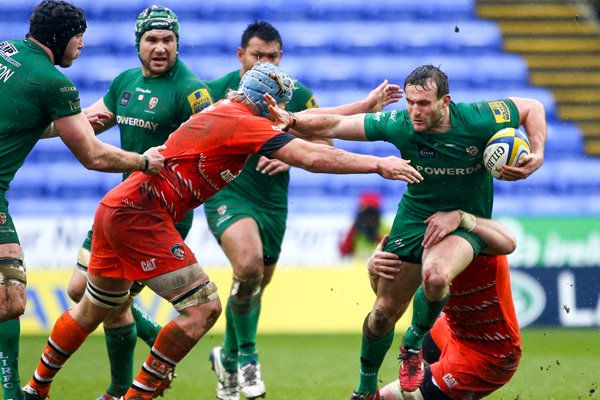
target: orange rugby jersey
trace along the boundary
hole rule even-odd
[[[162,152],[165,157],[165,168],[156,176],[150,176],[140,172],[136,172],[112,190],[100,202],[108,207],[129,207],[142,210],[151,210],[162,209],[169,213],[175,222],[180,221],[188,210],[196,208],[237,177],[241,172],[250,154],[269,155],[294,139],[291,134],[285,133],[270,120],[252,114],[247,106],[227,100],[223,100],[194,115],[171,134],[165,144],[167,149]]]

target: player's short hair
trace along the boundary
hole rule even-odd
[[[60,66],[67,46],[72,37],[78,34],[85,32],[87,25],[83,10],[66,1],[58,0],[44,0],[35,7],[30,19],[29,33],[26,35],[32,37],[50,49],[54,57],[54,64]]]
[[[242,92],[246,98],[250,100],[258,110],[260,116],[264,117],[268,117],[270,113],[267,103],[263,96],[267,93],[272,96],[277,103],[290,102],[295,86],[294,80],[279,68],[271,63],[264,62],[257,64],[250,70],[244,74],[239,85],[238,92]]]
[[[241,48],[245,49],[248,45],[250,40],[255,37],[265,42],[276,42],[280,44],[281,49],[283,49],[283,44],[282,39],[279,33],[270,23],[260,20],[262,21],[256,21],[253,23],[249,24],[242,34],[241,41]]]
[[[404,83],[404,90],[408,86],[420,86],[426,88],[428,88],[430,82],[434,81],[437,87],[437,99],[441,99],[444,95],[449,94],[449,84],[447,75],[438,67],[429,64],[418,67],[409,74]]]
[[[179,46],[179,23],[177,15],[173,11],[166,7],[159,5],[152,5],[141,12],[137,17],[135,26],[136,48],[139,53],[139,46],[141,38],[145,32],[156,29],[159,30],[170,30],[175,34],[177,41],[177,46]]]

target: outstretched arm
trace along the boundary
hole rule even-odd
[[[326,145],[312,143],[298,139],[294,139],[272,153],[271,157],[281,160],[290,165],[299,167],[311,172],[343,174],[360,173],[377,173],[386,179],[401,180],[411,183],[419,183],[423,178],[419,172],[411,166],[409,161],[393,156],[383,158],[367,155],[362,155],[349,152]]]
[[[158,174],[164,165],[164,158],[160,153],[164,146],[152,147],[142,155],[133,152],[129,152],[101,141],[96,136],[90,124],[83,113],[71,116],[60,118],[54,121],[54,126],[63,141],[83,165],[89,169],[108,172],[129,172],[139,170],[151,174]]]
[[[324,107],[307,109],[296,114],[327,114],[350,115],[361,113],[370,113],[380,111],[387,106],[400,100],[403,96],[403,90],[397,84],[391,84],[385,79],[381,84],[371,91],[365,98],[352,103],[334,107]]]

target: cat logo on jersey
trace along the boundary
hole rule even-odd
[[[503,101],[495,101],[488,103],[494,115],[496,123],[501,123],[510,122],[511,118],[510,111],[507,104]]]
[[[186,97],[194,114],[199,112],[213,103],[209,93],[207,89],[200,89],[193,92]]]
[[[153,109],[157,104],[159,100],[157,97],[152,97],[149,101],[149,105],[148,105],[150,109]]]

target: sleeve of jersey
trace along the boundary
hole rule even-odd
[[[213,101],[208,88],[205,84],[198,80],[199,81],[191,81],[185,91],[185,99],[182,105],[181,110],[184,115],[182,115],[182,120],[185,121],[190,116],[199,112],[211,105]]]
[[[297,112],[312,108],[318,108],[318,104],[316,99],[314,95],[310,89],[301,83],[297,82],[290,104],[285,108],[292,112]]]
[[[513,101],[509,99],[492,101],[473,103],[463,110],[460,111],[462,115],[479,126],[480,131],[493,133],[501,129],[509,127],[518,128],[520,119],[519,113],[517,108]]]
[[[403,127],[406,123],[407,119],[404,112],[397,110],[392,110],[392,111],[372,113],[366,113],[364,121],[364,127],[366,136],[369,141],[387,141],[389,142],[394,140],[393,135],[397,135],[402,133]]]
[[[276,151],[288,143],[295,138],[293,135],[284,132],[271,121],[267,119],[259,117],[248,117],[241,121],[237,128],[241,131],[236,136],[238,142],[238,146],[242,147],[243,152],[250,154],[256,153],[262,155],[269,156],[272,152]]]
[[[116,114],[117,97],[120,91],[119,88],[121,84],[123,74],[120,74],[112,81],[106,94],[104,95],[103,100],[108,110],[114,114]],[[132,93],[123,93],[123,96],[126,97],[126,96],[131,97]],[[124,101],[128,101],[129,99],[124,97]]]
[[[48,82],[48,89],[45,93],[46,104],[47,104],[50,116],[53,120],[81,113],[80,99],[79,94],[77,89],[70,79],[62,74],[60,74],[59,78]]]

